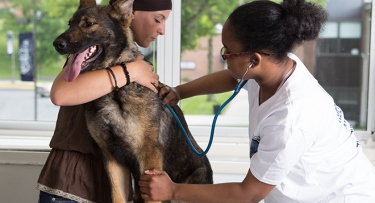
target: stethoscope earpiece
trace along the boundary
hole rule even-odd
[[[242,77],[239,83],[240,84],[243,80],[244,82],[244,78],[247,73],[248,73],[249,69],[253,67],[256,62],[256,60],[254,59],[250,62],[252,62],[248,67]]]

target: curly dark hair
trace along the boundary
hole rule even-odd
[[[284,0],[279,4],[266,0],[256,0],[249,3],[241,5],[232,12],[228,19],[229,25],[233,31],[234,35],[238,41],[242,44],[244,51],[263,51],[272,54],[276,59],[281,60],[285,58],[288,52],[290,52],[298,45],[305,41],[313,40],[318,37],[322,27],[326,20],[328,15],[322,7],[304,0]]]

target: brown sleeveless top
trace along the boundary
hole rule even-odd
[[[91,137],[89,132],[87,128],[86,121],[84,113],[85,108],[85,104],[81,105],[75,106],[65,106],[61,107],[59,112],[55,130],[54,134],[50,143],[50,147],[52,148],[64,150],[75,151],[80,152],[84,154],[88,154],[99,157],[101,154],[100,150],[95,142]]]
[[[110,184],[102,161],[100,149],[90,135],[86,125],[86,120],[84,114],[85,105],[60,107],[55,130],[50,145],[52,149],[42,170],[39,178],[37,188],[47,193],[56,195],[79,202],[97,202],[102,203],[111,202]]]

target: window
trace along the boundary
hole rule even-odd
[[[348,1],[344,4],[339,0],[332,0],[327,2],[327,10],[329,14],[329,18],[318,40],[311,42],[307,42],[295,50],[294,53],[299,56],[319,82],[334,99],[337,104],[343,109],[346,119],[348,119],[357,132],[356,134],[366,139],[372,134],[373,128],[373,107],[368,105],[372,98],[370,79],[374,76],[370,69],[371,19],[371,2],[353,1]],[[219,51],[222,46],[220,33],[210,36],[199,38],[196,48],[181,51],[181,60],[195,61],[197,65],[195,70],[186,70],[181,68],[181,83],[198,78],[211,72],[226,69],[226,63],[220,59]],[[248,121],[246,101],[246,96],[242,97],[240,95],[235,98],[239,101],[236,103],[230,103],[218,118],[217,126],[224,127],[236,127],[240,128],[246,126]],[[201,111],[186,115],[189,124],[193,126],[204,126],[210,128],[214,114],[215,106],[222,104],[224,100],[220,100],[220,102],[212,104],[212,112],[208,115]],[[234,105],[241,104],[241,100],[245,100],[243,105],[236,109],[237,114],[231,114],[231,109]],[[217,25],[225,21],[217,21],[212,23]],[[187,0],[182,0],[182,5],[186,4]],[[184,99],[180,104],[184,108]],[[225,98],[230,97],[229,93]],[[212,53],[209,52],[212,47]]]
[[[366,60],[368,53],[367,47],[362,47],[363,44],[369,44],[366,40],[368,37],[362,31],[362,23],[369,19],[361,19],[361,21],[329,21],[324,31],[319,38],[316,60],[316,77],[320,83],[335,100],[338,106],[342,108],[345,113],[346,118],[354,128],[361,129],[366,129],[367,125],[367,119],[366,117],[367,111],[363,111],[368,106],[361,107],[367,103],[361,103],[362,99],[367,100],[368,95],[367,88],[363,89],[364,86],[368,86],[368,73],[369,65]]]
[[[338,105],[343,108],[345,115],[354,126],[358,137],[364,140],[368,139],[374,130],[374,71],[368,67],[374,67],[375,55],[372,51],[375,44],[374,40],[375,34],[371,32],[372,23],[371,19],[372,9],[372,1],[346,0],[345,4],[340,0],[329,0],[326,8],[335,15],[329,15],[335,19],[330,19],[326,26],[326,30],[316,42],[307,43],[294,51],[303,60],[313,74],[334,98]],[[43,97],[41,93],[54,79],[53,75],[49,77],[38,78],[38,82],[19,82],[17,61],[6,53],[6,35],[13,36],[13,40],[18,39],[19,33],[14,31],[12,34],[3,28],[3,20],[0,20],[0,32],[2,37],[0,41],[0,65],[4,70],[0,70],[0,142],[3,148],[20,149],[37,149],[39,146],[31,146],[31,141],[40,140],[40,149],[45,149],[54,128],[58,107],[51,104],[48,97]],[[208,73],[226,68],[225,62],[220,59],[219,52],[221,45],[220,33],[207,38],[200,38],[197,42],[201,52],[195,59],[186,59],[185,53],[181,51],[181,6],[189,0],[173,0],[174,9],[167,23],[166,34],[157,40],[157,55],[153,55],[161,81],[171,86],[177,85],[204,75]],[[239,114],[226,115],[232,105],[227,106],[218,119],[215,135],[215,142],[219,142],[211,149],[220,156],[237,161],[244,166],[247,172],[248,158],[246,154],[248,140],[246,127],[248,123],[246,100],[240,95],[235,98],[241,106],[241,111],[235,110]],[[213,102],[207,115],[196,114],[186,115],[191,130],[203,148],[207,142],[216,106],[223,102]],[[236,151],[223,153],[220,149],[223,143],[246,152],[242,153]],[[186,70],[178,67],[184,66],[184,61],[188,62],[186,67],[190,67],[195,63],[195,68]],[[191,77],[187,72],[199,72]],[[214,22],[216,28],[221,27],[216,24],[224,22]],[[208,69],[208,64],[212,64],[212,69]],[[223,95],[224,100],[231,95]],[[19,137],[23,142],[15,142]],[[342,12],[341,6],[345,7],[345,12]],[[15,50],[18,44],[14,40]],[[191,49],[186,49],[193,52],[197,50]],[[38,71],[48,71],[42,68]],[[7,66],[3,65],[8,60]],[[3,143],[10,143],[8,146]],[[212,47],[211,51],[207,47]]]

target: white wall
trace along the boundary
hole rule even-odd
[[[46,159],[49,153],[45,152],[39,152],[17,151],[0,151],[0,203],[13,203],[30,202],[38,203],[38,196],[39,192],[36,188],[37,181],[39,174]]]

